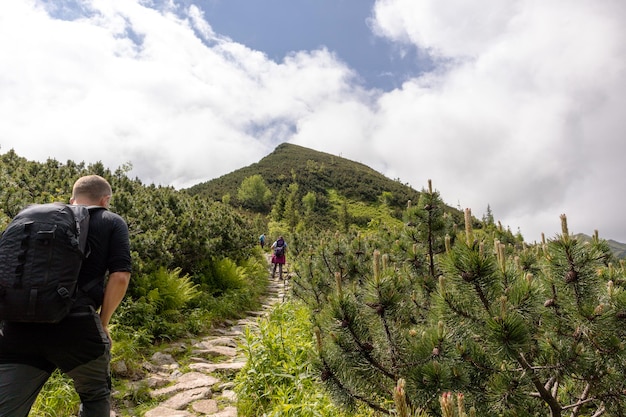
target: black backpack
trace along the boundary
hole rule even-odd
[[[279,240],[279,241],[276,242],[276,245],[274,249],[274,255],[278,257],[282,257],[283,256],[285,252],[284,241]]]
[[[54,323],[60,321],[69,311],[76,297],[77,291],[77,280],[83,259],[88,255],[87,238],[90,217],[88,208],[84,206],[55,203],[31,205],[19,212],[10,223],[0,238],[0,320],[24,322],[41,322]]]

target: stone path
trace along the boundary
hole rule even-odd
[[[255,328],[258,323],[258,318],[267,314],[275,303],[284,301],[287,280],[270,280],[267,295],[261,311],[250,312],[247,318],[227,323],[222,327],[213,329],[209,335],[192,343],[190,361],[181,366],[175,359],[176,353],[187,351],[190,347],[180,343],[171,345],[168,349],[154,354],[149,362],[144,365],[149,373],[148,378],[140,382],[148,385],[151,397],[159,400],[159,405],[145,413],[143,417],[188,417],[201,416],[224,417],[237,417],[236,400],[232,380],[236,374],[245,364],[245,357],[236,349],[246,327]]]

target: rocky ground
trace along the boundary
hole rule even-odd
[[[213,329],[210,334],[192,343],[191,356],[183,365],[174,359],[177,352],[189,350],[190,347],[180,343],[172,345],[166,349],[153,355],[149,362],[144,365],[148,372],[148,377],[139,383],[148,385],[151,398],[159,399],[159,404],[145,413],[143,417],[186,417],[201,416],[224,417],[237,417],[236,398],[233,388],[233,379],[236,374],[245,364],[245,357],[236,349],[246,327],[255,328],[258,318],[267,314],[275,303],[283,301],[285,296],[285,284],[289,280],[270,280],[267,297],[260,311],[250,312],[246,318],[234,322],[226,323],[221,327]],[[116,415],[112,411],[112,417]]]

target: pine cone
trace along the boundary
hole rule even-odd
[[[371,352],[374,348],[372,344],[368,342],[366,342],[362,344],[362,346],[363,350],[367,352]]]
[[[575,270],[571,269],[566,273],[565,278],[565,282],[567,283],[571,283],[577,281],[578,277],[578,273]]]
[[[461,275],[462,279],[467,282],[472,282],[475,278],[474,274],[471,272],[467,272],[465,271],[461,273]]]
[[[332,375],[330,371],[328,369],[324,369],[321,373],[321,379],[323,382],[328,380],[331,376]]]

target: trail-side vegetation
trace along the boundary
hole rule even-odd
[[[352,414],[343,412],[332,401],[319,384],[319,380],[310,358],[310,353],[314,347],[308,309],[301,304],[287,302],[276,307],[267,318],[260,319],[259,333],[246,332],[242,348],[247,360],[246,365],[235,380],[238,397],[238,411],[240,415],[251,416],[327,416],[347,417]]]
[[[256,239],[264,232],[270,242],[282,234],[289,244],[290,298],[260,322],[260,332],[247,334],[240,347],[249,360],[235,380],[241,416],[448,416],[626,416],[626,290],[626,267],[598,235],[585,239],[569,234],[566,217],[562,216],[562,234],[531,244],[496,222],[489,208],[481,220],[446,205],[430,182],[419,193],[362,165],[290,145],[282,145],[265,160],[220,179],[181,191],[128,178],[129,165],[111,171],[99,163],[30,162],[10,151],[0,156],[0,226],[31,202],[68,201],[73,183],[80,175],[96,173],[110,180],[115,192],[111,208],[129,221],[134,270],[130,289],[113,322],[115,402],[122,416],[141,415],[154,401],[140,385],[128,383],[143,378],[143,358],[168,343],[202,334],[216,323],[257,308],[268,279],[267,265]],[[58,416],[75,414],[78,401],[65,376],[54,374],[35,406],[34,415]]]
[[[626,416],[626,348],[626,266],[614,257],[606,241],[596,236],[588,243],[569,234],[566,215],[561,216],[562,233],[531,246],[485,217],[479,230],[470,211],[466,210],[463,224],[456,224],[443,210],[439,196],[430,183],[417,204],[406,207],[402,227],[380,227],[377,232],[352,228],[346,233],[326,233],[294,239],[298,244],[293,283],[293,309],[301,314],[302,305],[308,307],[309,326],[298,325],[309,337],[290,339],[308,353],[308,376],[318,381],[340,410],[356,416],[367,415],[364,408],[374,415],[423,416]],[[258,387],[256,395],[264,396],[264,409],[275,410],[285,400],[274,394],[278,389],[287,393],[299,386],[293,379],[277,377],[271,387],[259,387],[259,375],[266,381],[278,369],[252,361],[246,374],[240,374],[240,387]],[[275,337],[263,331],[249,346],[262,346]],[[273,343],[277,359],[290,352]],[[295,321],[274,319],[276,327]],[[334,415],[321,409],[316,415]]]

